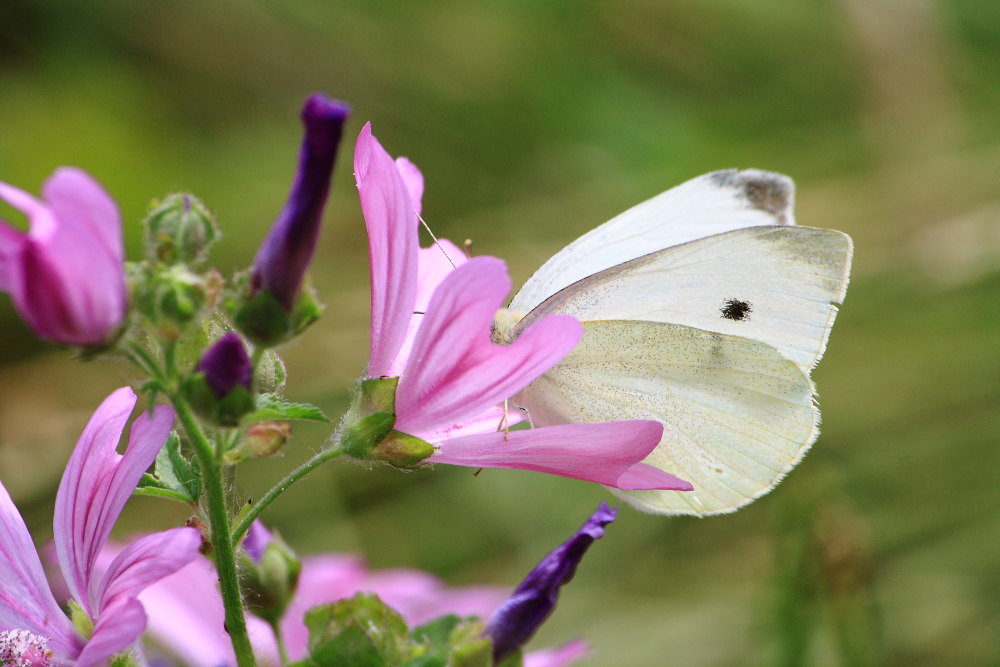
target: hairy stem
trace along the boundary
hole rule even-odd
[[[256,664],[248,633],[239,587],[234,546],[235,542],[230,539],[229,517],[222,474],[222,467],[214,447],[184,398],[175,393],[170,398],[180,421],[198,457],[203,477],[205,500],[221,593],[225,611],[225,627],[230,636],[239,667],[251,667]]]
[[[323,463],[344,454],[343,445],[337,444],[326,450],[320,452],[288,474],[273,487],[250,508],[232,533],[232,544],[238,544],[254,521],[273,501],[293,484],[308,473]]]

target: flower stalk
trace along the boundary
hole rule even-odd
[[[216,449],[203,430],[190,405],[178,394],[173,394],[170,398],[181,424],[196,452],[202,471],[205,496],[203,501],[208,514],[210,534],[225,613],[225,626],[230,636],[239,667],[251,667],[256,664],[252,646],[250,642],[239,586],[235,557],[234,541],[230,537],[229,513],[222,476],[221,463]]]

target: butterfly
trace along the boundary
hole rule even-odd
[[[577,239],[546,262],[523,286],[494,326],[497,341],[509,341],[541,317],[554,313],[572,314],[584,324],[584,338],[568,356],[512,399],[536,426],[649,418],[665,425],[660,445],[643,461],[692,482],[694,491],[611,491],[638,508],[652,513],[706,515],[730,512],[770,491],[800,460],[818,436],[819,415],[810,372],[823,355],[832,326],[848,284],[852,255],[852,239],[840,231],[796,226],[793,214],[794,184],[786,175],[756,170],[724,170],[703,175],[641,203]]]

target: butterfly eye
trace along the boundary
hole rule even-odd
[[[723,318],[736,321],[744,321],[748,319],[752,309],[751,303],[737,299],[727,299],[720,311]]]

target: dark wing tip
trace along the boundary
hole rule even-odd
[[[793,207],[794,203],[794,182],[787,176],[773,172],[751,169],[741,171],[733,169],[710,173],[708,177],[716,186],[736,190],[749,207],[770,214],[779,225],[794,225]]]

